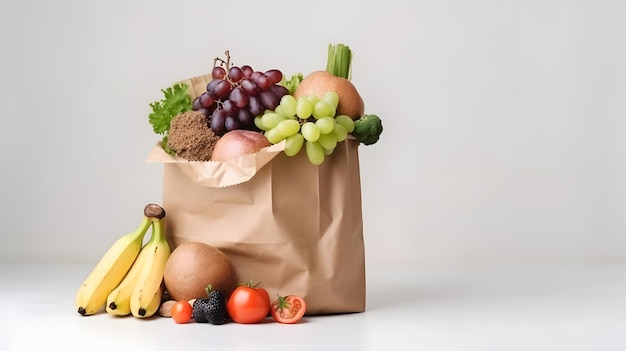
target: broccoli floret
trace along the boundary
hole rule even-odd
[[[358,141],[366,145],[370,145],[376,143],[379,139],[380,135],[383,130],[381,119],[376,115],[371,114],[369,115],[364,115],[359,119],[354,122],[355,127],[352,135],[356,137]]]

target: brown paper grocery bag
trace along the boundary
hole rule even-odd
[[[268,290],[271,296],[293,294],[303,296],[307,304],[307,315],[361,312],[365,310],[365,267],[358,144],[354,137],[338,144],[333,153],[319,166],[312,165],[308,160],[303,149],[297,156],[289,157],[284,154],[284,142],[229,162],[191,162],[168,155],[158,146],[153,149],[147,160],[164,163],[163,206],[167,213],[166,228],[168,239],[173,248],[184,242],[193,241],[204,242],[222,249],[233,263],[239,282],[246,282],[252,279]],[[181,81],[188,85],[192,99],[204,92],[212,75],[206,74]]]
[[[328,314],[365,311],[365,269],[360,180],[357,140],[349,139],[339,144],[331,156],[320,166],[311,165],[303,152],[291,158],[281,152],[259,169],[250,180],[227,187],[203,186],[183,171],[184,162],[164,163],[163,206],[167,212],[166,228],[169,240],[173,247],[188,241],[200,241],[221,248],[231,260],[241,283],[254,279],[267,289],[271,296],[295,294],[305,297],[308,314]]]

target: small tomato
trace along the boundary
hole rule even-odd
[[[255,285],[250,282],[236,287],[231,294],[227,304],[227,310],[230,317],[235,323],[250,324],[260,322],[268,316],[270,308],[270,302],[269,295],[266,290]]]
[[[288,324],[292,324],[298,322],[304,315],[306,311],[306,304],[303,298],[295,295],[281,296],[279,295],[277,300],[272,303],[270,310],[272,317],[278,322]]]
[[[193,311],[193,307],[191,305],[188,301],[179,301],[172,307],[171,314],[173,319],[176,323],[181,324],[187,323],[191,320]]]

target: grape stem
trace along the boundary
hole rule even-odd
[[[225,52],[226,60],[223,59],[219,57],[215,57],[213,66],[216,67],[218,64],[219,61],[220,65],[219,63],[220,66],[225,66],[225,69],[228,70],[231,66],[232,64],[230,60],[230,55],[229,50],[226,50]]]
[[[219,66],[221,66],[225,67],[226,73],[224,77],[224,78],[230,82],[233,87],[241,85],[239,83],[232,80],[231,80],[229,75],[228,74],[228,70],[234,65],[231,61],[230,53],[228,49],[224,52],[226,59],[226,60],[223,59],[219,57],[215,57],[213,66],[215,67],[218,66],[218,62],[219,62]]]

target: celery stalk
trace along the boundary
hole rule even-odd
[[[328,52],[328,57],[326,71],[338,77],[341,77],[350,80],[351,78],[351,68],[352,52],[348,45],[338,44],[335,46],[329,43]]]

